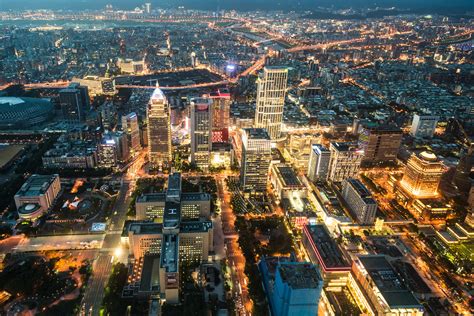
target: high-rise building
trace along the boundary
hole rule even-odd
[[[410,134],[414,137],[419,138],[432,138],[434,134],[439,118],[438,116],[434,116],[424,115],[415,114],[413,118]]]
[[[328,175],[330,158],[331,153],[327,148],[320,144],[312,145],[310,156],[307,177],[312,181],[322,180],[326,180]]]
[[[435,154],[424,151],[418,154],[413,154],[409,159],[402,179],[400,183],[401,188],[410,196],[414,198],[421,199],[433,198],[438,196],[438,188],[444,169],[443,163],[439,160]]]
[[[111,132],[105,133],[99,145],[98,155],[99,157],[99,164],[103,167],[108,168],[115,167],[119,163],[125,163],[130,157],[130,153],[126,134],[120,131],[115,132]]]
[[[212,103],[210,99],[206,98],[197,98],[191,100],[191,162],[201,169],[206,170],[209,168],[210,160],[210,155],[212,143]]]
[[[375,127],[370,127],[364,126],[359,136],[359,148],[364,151],[364,156],[362,160],[362,165],[372,165],[380,163],[391,162],[396,161],[398,153],[401,143],[403,134],[400,128],[386,125]]]
[[[153,168],[162,169],[168,169],[172,158],[171,128],[170,117],[170,110],[169,105],[165,96],[161,90],[157,88],[154,90],[147,108],[148,143],[149,160]]]
[[[212,101],[212,143],[221,143],[228,142],[229,138],[230,112],[230,94],[228,90],[224,89],[219,89],[218,91],[211,93],[209,97]]]
[[[140,138],[140,132],[139,128],[138,117],[134,111],[130,113],[122,116],[122,129],[126,134],[129,148],[135,152],[139,151],[141,149]]]
[[[341,182],[348,178],[356,178],[360,168],[360,165],[363,157],[363,153],[354,143],[340,142],[332,142],[329,149],[330,151],[330,158],[328,176],[327,180],[334,182]]]
[[[59,95],[59,99],[62,112],[65,120],[70,123],[75,123],[82,122],[85,120],[87,112],[90,108],[90,101],[87,86],[82,86],[77,83],[71,83],[68,88],[60,90]]]
[[[343,182],[342,191],[342,195],[345,201],[354,215],[356,216],[359,223],[368,225],[374,223],[377,209],[377,204],[366,187],[359,180],[350,178]]]
[[[269,173],[269,168],[271,160],[271,142],[270,137],[265,129],[259,128],[248,128],[243,130],[242,137],[242,154],[240,176],[240,182],[241,186],[244,191],[256,194],[262,194],[266,192],[267,184]]]
[[[257,94],[255,120],[255,128],[265,128],[272,140],[279,139],[281,132],[281,128],[286,94],[288,75],[288,68],[284,67],[270,67],[266,66],[257,80]]]

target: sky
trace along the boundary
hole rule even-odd
[[[395,6],[400,8],[421,9],[438,9],[443,8],[460,10],[465,11],[474,11],[474,0],[381,0],[377,1],[371,0],[0,0],[0,10],[37,9],[56,9],[78,10],[91,9],[95,10],[105,7],[106,4],[111,4],[115,7],[121,9],[131,9],[146,2],[151,2],[152,6],[169,7],[174,7],[182,5],[188,8],[209,10],[224,9],[249,10],[261,9],[282,10],[304,10],[313,9],[318,6],[342,8],[355,7],[386,7]]]

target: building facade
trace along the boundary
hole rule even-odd
[[[138,115],[134,112],[129,113],[129,114],[122,116],[122,130],[126,135],[129,149],[135,153],[141,150],[140,135],[139,125],[138,120]]]
[[[262,74],[259,77],[257,81],[257,94],[255,120],[255,128],[265,128],[272,140],[280,138],[283,113],[283,109],[285,101],[288,77],[288,69],[285,67],[265,67]]]
[[[330,159],[329,166],[328,175],[327,179],[332,182],[341,182],[348,178],[353,178],[357,177],[363,157],[363,153],[354,143],[332,142],[329,149],[330,151]]]
[[[440,117],[435,116],[423,115],[415,114],[413,118],[410,134],[414,137],[419,138],[432,138],[434,134],[439,118]]]
[[[78,83],[71,83],[68,88],[61,89],[59,93],[59,100],[64,119],[70,123],[77,123],[82,122],[86,119],[87,112],[90,108],[90,101],[87,86],[82,86]]]
[[[271,142],[270,137],[265,129],[259,128],[249,128],[243,130],[242,137],[242,154],[240,174],[240,183],[243,191],[250,192],[257,194],[262,194],[266,192],[267,185],[268,181],[269,169],[272,157],[271,152]]]
[[[400,183],[401,189],[411,197],[416,198],[434,198],[439,196],[438,192],[438,188],[442,175],[444,171],[444,167],[441,161],[439,161],[435,154],[424,151],[418,154],[412,154],[407,163],[403,177]]]
[[[356,179],[349,178],[343,182],[342,191],[342,196],[352,212],[356,217],[360,224],[369,225],[373,224],[375,220],[377,208],[377,204],[366,187],[362,183],[362,182]]]
[[[213,119],[212,117],[213,113],[211,100],[207,98],[198,98],[191,100],[191,162],[203,170],[208,170],[210,163],[210,154],[212,147],[212,125]]]
[[[169,169],[172,157],[171,129],[170,118],[170,112],[169,105],[165,96],[161,90],[157,88],[154,90],[147,108],[148,148],[149,160],[153,168],[158,169]]]
[[[229,141],[230,112],[230,94],[228,90],[224,89],[219,89],[217,92],[211,93],[209,97],[212,102],[212,143],[225,143]]]
[[[310,156],[308,166],[308,170],[307,177],[312,181],[322,180],[326,180],[328,175],[329,169],[329,164],[331,156],[331,152],[327,148],[320,144],[314,144],[311,148]]]
[[[364,126],[359,136],[359,148],[364,151],[364,156],[362,160],[362,165],[373,165],[381,163],[392,162],[396,161],[399,149],[401,144],[403,134],[400,128],[384,125],[372,128]]]

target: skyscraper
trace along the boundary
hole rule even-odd
[[[68,88],[60,90],[59,94],[59,98],[60,104],[64,119],[68,122],[71,123],[83,122],[86,117],[86,113],[90,108],[90,102],[88,90],[87,86],[82,86],[78,83],[71,83]]]
[[[212,113],[213,111],[212,120],[212,143],[218,143],[227,142],[229,137],[230,112],[230,93],[225,89],[219,89],[218,91],[210,94],[210,98],[212,101]]]
[[[122,129],[126,134],[129,148],[135,152],[139,151],[141,149],[140,140],[140,134],[138,121],[138,117],[134,111],[130,113],[122,116]]]
[[[169,169],[172,156],[171,129],[169,105],[165,96],[161,90],[157,87],[154,91],[150,99],[147,109],[148,142],[149,160],[153,168],[158,169]]]
[[[363,156],[362,151],[357,148],[356,144],[352,143],[342,142],[332,142],[330,145],[330,156],[331,156],[329,164],[328,179],[333,182],[341,182],[348,178],[356,178],[360,168],[360,166]]]
[[[311,181],[322,180],[326,180],[328,174],[329,168],[330,156],[331,156],[330,152],[327,148],[320,144],[314,144],[311,149],[308,170],[307,176]]]
[[[257,80],[257,95],[255,121],[255,128],[266,128],[269,135],[272,140],[278,139],[280,137],[283,111],[285,100],[288,76],[288,69],[285,67],[270,67],[266,66]]]
[[[270,137],[265,129],[259,128],[247,128],[243,130],[242,139],[242,157],[240,175],[240,180],[243,191],[250,192],[256,194],[262,194],[266,192],[269,170],[271,159],[271,142]]]
[[[415,114],[413,118],[410,134],[414,137],[419,138],[432,138],[434,134],[437,124],[439,117],[435,116],[431,116]]]
[[[433,198],[438,196],[438,188],[444,169],[442,162],[438,160],[437,156],[432,153],[424,151],[419,154],[412,154],[407,163],[406,169],[400,184],[403,190],[411,196],[415,198]]]
[[[212,143],[212,115],[213,113],[211,100],[206,98],[198,98],[191,100],[191,162],[196,164],[200,168],[204,170],[208,169],[210,161],[210,154]]]

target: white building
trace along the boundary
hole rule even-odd
[[[357,219],[360,224],[373,224],[375,220],[377,208],[377,205],[375,201],[371,196],[371,194],[368,190],[359,180],[350,178],[344,181],[342,188],[342,195],[345,201]]]
[[[255,120],[255,128],[265,128],[272,140],[278,139],[280,137],[283,114],[287,85],[288,75],[288,69],[285,67],[270,67],[266,66],[257,81],[257,94]]]
[[[421,115],[415,114],[413,118],[410,134],[414,137],[419,138],[432,138],[434,134],[439,118],[438,116],[431,116]]]
[[[312,181],[322,180],[326,180],[329,170],[329,164],[331,156],[331,152],[327,148],[320,144],[314,144],[311,149],[308,167],[308,171],[307,176]]]
[[[334,182],[341,182],[346,179],[351,178],[355,178],[359,172],[360,166],[363,156],[363,152],[358,149],[355,144],[351,143],[343,142],[332,142],[329,149],[330,151],[330,158],[328,174],[327,180]]]

